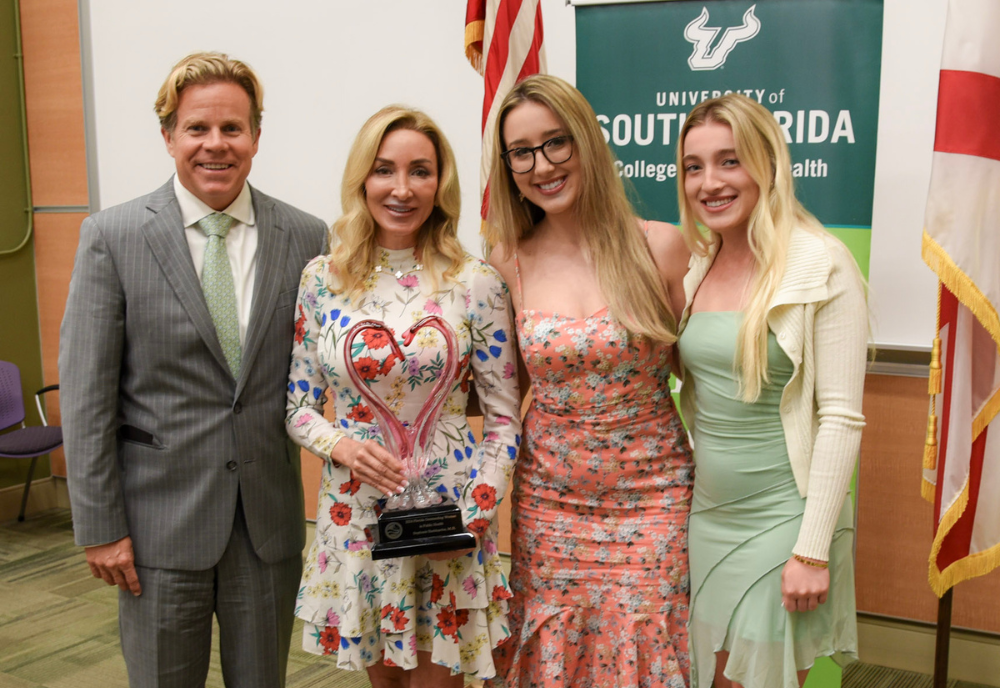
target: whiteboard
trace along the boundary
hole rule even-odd
[[[425,110],[439,123],[456,152],[463,192],[463,214],[458,234],[469,251],[479,255],[479,173],[482,79],[465,60],[463,48],[465,2],[458,0],[303,0],[271,1],[173,0],[161,3],[133,0],[80,0],[92,209],[104,208],[147,193],[162,184],[173,171],[173,161],[165,152],[152,106],[159,86],[176,60],[195,50],[220,50],[249,63],[260,74],[266,93],[261,145],[249,180],[260,189],[331,222],[339,215],[339,187],[348,149],[363,121],[381,106],[400,102]],[[875,341],[882,349],[926,349],[934,336],[936,278],[920,259],[920,243],[932,152],[938,74],[947,0],[885,0],[882,68],[870,276]],[[574,9],[564,0],[542,0],[548,72],[574,82],[576,55]]]

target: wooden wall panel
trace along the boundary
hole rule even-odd
[[[20,4],[32,189],[35,206],[88,205],[88,195],[78,15],[78,0],[21,0]]]
[[[858,487],[857,558],[857,593],[858,611],[929,622],[936,622],[937,601],[928,584],[928,562],[933,530],[932,506],[920,496],[921,466],[929,398],[926,379],[869,374],[866,381],[864,407],[867,423],[862,442]],[[953,620],[955,626],[1000,633],[1000,570],[960,585],[955,589]]]
[[[77,0],[20,0],[27,122],[33,206],[88,206],[88,193]],[[64,310],[80,225],[86,213],[42,213],[34,213],[34,244],[43,368],[46,385],[58,383],[59,328]],[[65,476],[65,459],[61,449],[52,454],[52,475]],[[58,396],[49,394],[46,399],[50,422],[59,422]]]
[[[59,330],[63,316],[69,288],[69,280],[72,269],[82,221],[86,217],[86,213],[36,213],[34,217],[35,227],[35,252],[43,367],[47,384],[57,384],[59,379],[58,368]],[[58,425],[60,420],[58,398],[58,393],[46,395],[47,413],[51,424]],[[66,476],[63,450],[59,449],[51,454],[53,475]]]
[[[317,457],[306,449],[300,449],[302,479],[304,492],[305,518],[311,521],[315,521],[317,513],[319,487],[321,483],[322,471],[322,460]]]

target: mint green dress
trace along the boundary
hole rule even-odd
[[[768,368],[770,380],[754,404],[740,401],[733,366],[741,312],[693,313],[678,343],[686,374],[685,385],[693,385],[696,414],[689,422],[693,429],[695,480],[689,531],[691,590],[690,622],[691,688],[711,688],[718,650],[731,652],[724,675],[748,688],[798,688],[797,671],[810,668],[818,656],[831,656],[840,663],[856,658],[857,647],[853,563],[853,512],[851,500],[845,498],[830,549],[831,584],[827,601],[813,612],[786,612],[781,606],[781,574],[797,539],[805,505],[793,476],[779,414],[781,392],[793,373],[793,366],[770,332],[768,339]]]

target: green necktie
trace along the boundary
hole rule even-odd
[[[205,298],[214,322],[219,341],[234,378],[239,376],[242,354],[239,335],[239,324],[232,269],[226,247],[225,239],[235,219],[228,215],[216,212],[201,219],[198,224],[208,237],[201,279]]]

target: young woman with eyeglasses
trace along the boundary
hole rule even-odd
[[[669,381],[676,337],[674,314],[683,306],[682,281],[690,255],[676,226],[636,218],[592,109],[577,89],[552,76],[533,76],[516,85],[500,106],[494,138],[487,243],[492,249],[490,260],[509,285],[514,303],[522,389],[532,385],[533,399],[524,421],[524,440],[514,474],[511,638],[497,650],[498,684],[509,686],[686,686],[689,665],[686,635],[688,588],[686,537],[692,478],[688,440],[670,396]]]

